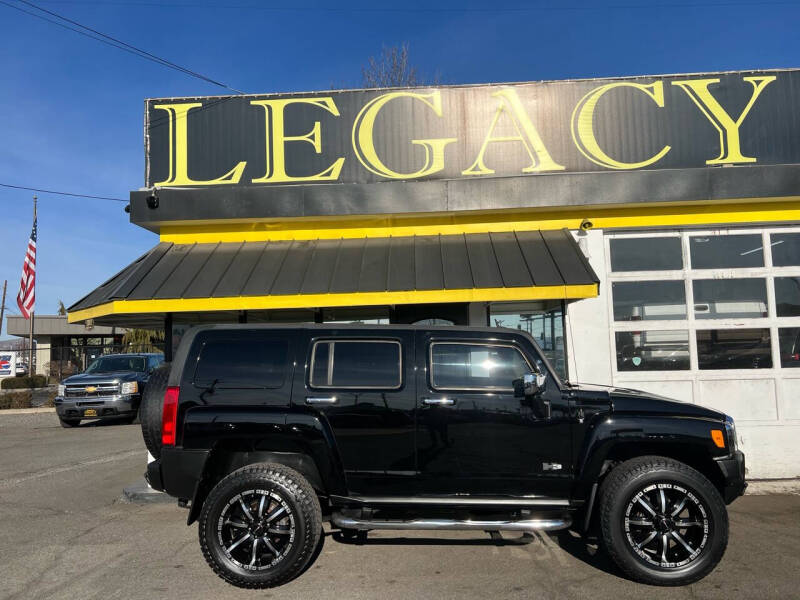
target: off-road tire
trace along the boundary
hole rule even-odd
[[[599,516],[602,546],[619,568],[634,580],[652,585],[667,586],[686,585],[700,580],[715,568],[724,554],[728,540],[728,515],[723,499],[715,486],[702,474],[688,465],[673,459],[659,456],[642,456],[627,461],[614,468],[601,484],[599,498]],[[705,544],[697,556],[684,566],[660,568],[648,563],[637,556],[625,531],[625,512],[629,503],[633,503],[638,491],[660,482],[679,486],[690,492],[704,506],[707,515],[708,533]]]
[[[63,428],[72,428],[78,426],[80,423],[80,419],[63,419],[59,417],[59,422]]]
[[[205,559],[217,575],[235,586],[253,589],[279,586],[301,574],[315,553],[322,531],[322,514],[317,496],[309,482],[298,472],[283,465],[272,463],[256,463],[239,469],[222,479],[211,491],[205,501],[200,514],[198,531],[200,544]],[[275,566],[256,571],[239,567],[227,556],[220,540],[218,529],[224,509],[237,495],[254,490],[264,490],[276,494],[288,505],[293,517],[294,534],[282,559]]]
[[[162,435],[161,431],[163,402],[171,366],[171,363],[164,363],[155,370],[150,376],[144,390],[138,413],[138,417],[141,423],[142,436],[147,449],[153,457],[160,459]]]

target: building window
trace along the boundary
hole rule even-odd
[[[694,236],[690,237],[690,245],[691,265],[693,269],[732,268],[752,268],[765,266],[761,234],[747,234],[745,235],[730,235]]]
[[[793,317],[800,316],[800,277],[776,277],[774,281],[775,283],[775,291],[776,313],[778,317]]]
[[[782,368],[800,368],[800,327],[795,327],[791,328],[779,328],[779,340],[781,364]]]
[[[800,232],[790,232],[788,233],[772,233],[770,236],[770,242],[773,266],[779,267],[792,266],[800,266]]]
[[[742,279],[702,279],[693,281],[694,299],[694,313],[696,319],[746,318],[762,318],[768,316],[767,304],[766,281],[762,277]]]
[[[800,227],[776,227],[759,229],[659,232],[640,234],[611,233],[607,236],[609,315],[614,322],[610,340],[615,350],[614,372],[628,375],[636,372],[732,370],[798,368],[800,364]],[[669,258],[653,259],[652,254],[671,247]],[[683,257],[674,257],[677,247]],[[665,264],[680,270],[665,269]]]
[[[480,344],[437,343],[433,342],[430,348],[429,366],[431,375],[431,386],[438,390],[476,390],[513,391],[513,381],[532,371],[524,356],[515,347],[502,345]]]
[[[490,325],[497,327],[504,327],[527,332],[533,337],[543,354],[551,364],[553,368],[562,379],[566,379],[566,361],[564,341],[564,329],[563,308],[560,302],[551,301],[536,303],[499,303],[490,305]]]
[[[611,271],[620,272],[658,270],[681,270],[683,266],[681,239],[677,237],[656,237],[652,238],[614,238],[610,242]]]
[[[612,283],[613,308],[615,321],[628,321],[686,319],[686,303],[684,282],[680,280],[676,281],[663,280],[661,281],[629,281]]]
[[[402,373],[401,343],[393,340],[339,340],[333,341],[317,341],[312,348],[310,385],[315,388],[362,389],[396,389],[402,386]]]
[[[718,330],[703,330],[697,331],[698,366],[700,370],[743,369],[751,369],[772,368],[770,329],[720,329]]]
[[[617,371],[669,371],[686,370],[690,368],[689,340],[688,330],[648,330],[646,331],[634,331],[616,332],[615,337]]]

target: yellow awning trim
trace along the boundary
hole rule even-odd
[[[800,221],[800,196],[668,203],[645,203],[641,205],[607,206],[592,205],[554,209],[520,209],[497,211],[466,211],[424,215],[420,214],[316,218],[291,218],[253,222],[221,222],[201,224],[165,225],[161,228],[161,241],[182,244],[196,243],[241,242],[353,238],[425,235],[445,235],[532,230],[578,229],[585,218],[591,221],[594,227],[602,229],[747,224],[786,221]]]
[[[341,294],[310,294],[205,298],[124,300],[109,302],[89,308],[68,313],[68,321],[72,323],[110,315],[131,314],[197,312],[309,308],[460,302],[485,302],[560,299],[575,299],[595,297],[600,293],[598,284],[580,285],[538,286],[505,288],[485,288],[442,290],[422,290],[379,292],[365,292]]]

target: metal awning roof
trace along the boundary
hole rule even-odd
[[[256,242],[176,244],[162,242],[69,308],[70,323],[92,318],[112,323],[114,316],[174,313],[388,305],[445,302],[508,301],[593,297],[598,294],[599,280],[570,233],[565,229],[453,235]]]

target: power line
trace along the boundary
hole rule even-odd
[[[102,200],[122,202],[128,203],[128,200],[119,198],[74,193],[42,189],[37,188],[0,183],[0,187],[24,190],[66,196]]]
[[[16,0],[16,1],[64,22],[56,21],[43,15],[22,8],[4,0],[0,0],[0,4],[4,5],[34,17],[70,30],[100,42],[106,44],[169,68],[239,94],[245,93],[228,85],[165,59],[92,28],[26,0]]]
[[[742,2],[724,0],[720,2],[683,2],[631,3],[576,5],[506,7],[449,7],[445,8],[425,6],[414,7],[410,6],[381,7],[369,6],[297,6],[285,5],[271,6],[240,4],[158,2],[123,0],[106,2],[98,0],[59,0],[58,4],[92,5],[113,7],[118,6],[174,8],[227,9],[279,12],[326,12],[355,13],[509,13],[587,11],[610,10],[661,9],[675,9],[705,7],[740,7],[744,8],[756,6],[794,6],[798,4],[797,0],[746,0]],[[39,0],[45,3],[54,3],[53,0]]]

